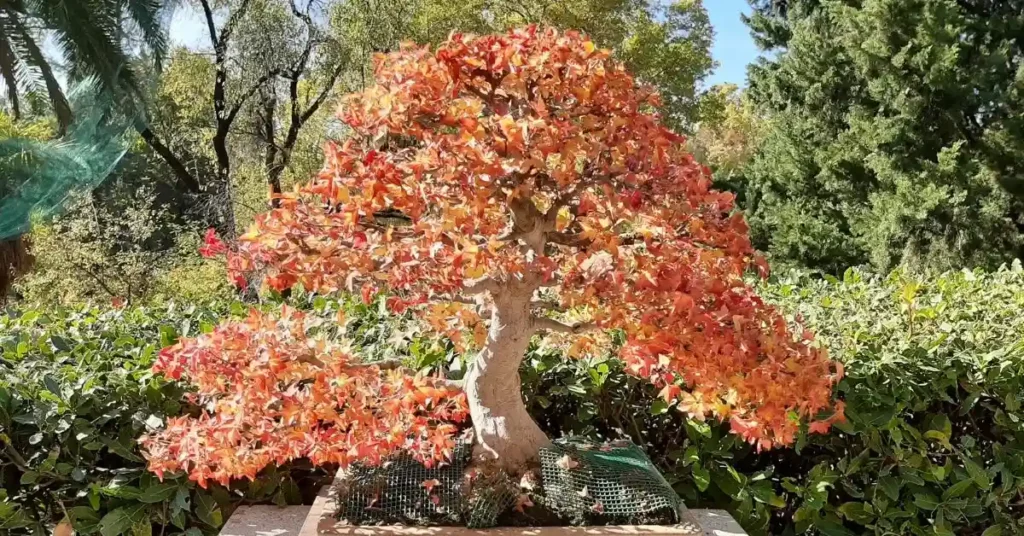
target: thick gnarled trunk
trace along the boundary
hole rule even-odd
[[[486,346],[469,366],[465,381],[465,386],[475,433],[474,462],[514,473],[522,472],[538,455],[539,449],[551,442],[527,411],[522,397],[519,370],[534,330],[529,309],[529,296],[507,296],[497,295]]]

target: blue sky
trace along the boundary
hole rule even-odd
[[[746,80],[746,66],[760,54],[740,16],[751,11],[746,0],[704,0],[705,6],[708,10],[715,33],[715,38],[712,53],[719,66],[706,82],[708,86],[720,83],[734,83],[744,87]],[[203,19],[198,11],[182,7],[176,12],[171,25],[171,35],[173,43],[192,47],[208,46]]]
[[[708,10],[715,35],[712,53],[719,66],[705,84],[710,85],[721,83],[734,83],[741,86],[746,86],[746,66],[757,58],[759,52],[751,37],[748,29],[741,20],[741,14],[749,14],[750,8],[746,0],[705,0],[705,6]]]

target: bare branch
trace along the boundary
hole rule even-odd
[[[550,318],[544,317],[533,317],[531,321],[534,329],[560,333],[575,334],[580,334],[584,332],[599,329],[599,326],[593,323],[581,323],[572,325],[566,324]]]
[[[567,311],[567,309],[561,306],[559,303],[546,300],[533,300],[530,307],[534,310],[544,312],[558,312],[563,313]]]
[[[547,233],[547,242],[570,247],[583,248],[589,246],[593,241],[584,237],[582,234],[562,232]]]
[[[243,106],[246,101],[250,98],[268,81],[272,78],[278,76],[281,72],[280,68],[275,68],[266,73],[257,80],[241,97],[234,105],[224,120],[225,125],[230,126]]]
[[[438,384],[446,387],[460,390],[464,390],[465,386],[465,380],[439,379],[435,381]]]
[[[580,179],[569,191],[565,192],[554,201],[551,208],[547,212],[545,216],[550,219],[554,219],[561,208],[566,207],[585,190],[590,187],[602,184],[611,184],[611,177],[603,175],[584,174]]]
[[[349,364],[347,368],[355,368],[355,369],[376,367],[383,371],[388,370],[397,370],[406,368],[401,359],[389,359],[380,361]]]
[[[592,244],[592,240],[584,237],[581,233],[567,232],[556,232],[547,234],[547,239],[549,243],[578,248],[587,248]],[[644,236],[634,233],[632,234],[618,235],[618,245],[623,246],[639,244],[644,242]]]
[[[200,0],[203,9],[211,43],[215,50],[219,48],[220,41],[218,37],[212,9],[208,1],[209,0]]]
[[[323,89],[314,101],[310,105],[304,113],[302,114],[300,124],[307,122],[319,109],[323,105],[337,81],[345,69],[345,62],[340,62],[329,78]]]
[[[233,10],[220,34],[219,43],[227,43],[230,39],[232,33],[239,22],[248,10],[251,0],[241,0],[240,4]],[[207,0],[203,0],[204,5]]]

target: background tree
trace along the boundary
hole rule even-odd
[[[760,126],[764,118],[759,116],[753,104],[743,91],[732,83],[712,87],[705,95],[701,103],[700,121],[693,135],[689,139],[690,147],[696,159],[709,166],[714,175],[716,186],[742,193],[741,187],[743,170],[756,151],[760,136]]]
[[[138,45],[158,67],[161,63],[166,46],[165,36],[160,25],[162,2],[151,0],[93,0],[69,2],[58,0],[27,2],[23,0],[1,0],[0,5],[0,81],[5,89],[6,102],[15,122],[26,116],[23,104],[24,92],[45,91],[50,101],[60,134],[66,133],[73,118],[71,107],[49,60],[44,55],[40,46],[41,38],[47,33],[51,34],[69,68],[68,74],[73,81],[93,75],[107,91],[138,91],[139,87],[123,39],[127,34],[126,27],[130,25],[142,38]],[[5,298],[14,274],[28,269],[26,245],[22,237],[13,237],[0,243],[0,299]],[[0,184],[0,198],[10,193],[11,184]],[[25,177],[18,177],[19,185]]]
[[[25,237],[21,235],[16,235],[0,241],[0,303],[5,303],[15,278],[28,271],[32,263]],[[0,139],[25,139],[41,141],[50,138],[53,134],[52,129],[43,121],[35,121],[31,123],[16,122],[14,117],[0,110]],[[9,176],[3,170],[11,164],[6,161],[9,157],[0,157],[0,198],[10,194],[13,188],[15,177]]]
[[[239,0],[219,5],[206,0],[197,0],[193,7],[200,10],[209,39],[209,51],[176,51],[170,77],[161,81],[160,98],[165,107],[155,113],[155,125],[171,139],[183,125],[202,130],[177,137],[162,150],[153,146],[178,173],[189,175],[181,181],[193,190],[206,192],[207,211],[216,211],[225,234],[235,233],[236,194],[234,185],[236,167],[248,163],[242,154],[258,150],[263,153],[263,179],[272,194],[281,192],[281,177],[291,161],[304,127],[315,118],[334,91],[336,82],[349,64],[343,50],[324,24],[326,6],[315,0]],[[205,95],[197,100],[195,94]]]
[[[435,51],[408,47],[379,59],[374,85],[346,100],[342,115],[354,136],[327,149],[327,168],[301,192],[284,198],[280,207],[260,217],[228,259],[235,278],[259,268],[277,291],[298,285],[312,292],[359,291],[366,301],[386,288],[391,309],[412,311],[431,329],[473,356],[460,391],[446,382],[360,364],[288,308],[278,316],[259,313],[164,351],[156,368],[174,378],[187,376],[213,405],[213,414],[171,421],[165,431],[143,439],[155,472],[185,470],[200,483],[254,474],[269,462],[307,456],[318,462],[377,462],[401,448],[428,462],[444,459],[467,412],[475,432],[477,462],[520,472],[549,440],[524,408],[518,371],[531,339],[538,331],[565,337],[569,355],[584,355],[610,345],[604,330],[620,330],[625,341],[619,352],[629,372],[655,383],[665,401],[694,416],[728,419],[735,433],[762,449],[792,442],[805,420],[813,431],[823,431],[842,414],[831,409],[832,363],[802,335],[791,334],[783,317],[760,300],[742,278],[746,270],[760,264],[729,194],[710,190],[710,178],[654,113],[657,94],[636,82],[608,52],[576,33],[532,28],[475,38],[456,34]],[[204,248],[207,255],[225,251],[212,235]],[[395,227],[381,213],[401,213],[407,221]]]
[[[667,124],[688,131],[699,119],[700,84],[715,68],[710,52],[713,31],[702,0],[676,0],[669,2],[650,0],[576,0],[557,2],[546,0],[509,1],[505,0],[470,0],[457,5],[439,0],[345,0],[337,4],[332,13],[348,47],[364,58],[361,69],[354,73],[355,87],[363,87],[372,77],[368,61],[371,53],[394,51],[402,40],[437,44],[454,31],[482,33],[496,32],[532,23],[539,23],[587,32],[598,45],[613,49],[638,78],[657,87],[662,95],[662,108]]]
[[[755,243],[778,259],[837,273],[851,265],[869,264],[881,271],[903,262],[919,268],[956,268],[964,266],[994,266],[1024,254],[1024,206],[1019,195],[1024,138],[1021,115],[1024,48],[1019,37],[1024,26],[1024,4],[1018,1],[870,0],[862,2],[793,0],[786,2],[757,2],[750,23],[759,41],[776,55],[751,67],[749,95],[760,113],[771,117],[741,188]]]

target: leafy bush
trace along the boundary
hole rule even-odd
[[[649,388],[625,376],[616,362],[601,360],[567,362],[539,351],[532,355],[524,375],[529,404],[550,434],[628,435],[641,442],[691,506],[728,507],[752,534],[792,534],[810,531],[827,535],[872,534],[1008,535],[1024,533],[1024,351],[1024,276],[1019,265],[993,273],[959,272],[918,279],[897,271],[883,280],[848,271],[843,280],[799,278],[764,286],[762,293],[818,333],[818,341],[846,366],[847,376],[838,388],[847,405],[848,423],[828,436],[802,436],[795,448],[756,453],[719,425],[686,420],[660,402],[651,407]]]
[[[239,502],[297,503],[303,500],[302,489],[316,489],[300,481],[318,476],[298,466],[265,471],[254,483],[240,483],[230,490],[214,486],[204,491],[182,477],[165,479],[162,483],[146,471],[135,440],[149,427],[161,426],[163,417],[195,410],[183,404],[183,388],[151,374],[150,365],[158,350],[183,335],[209,329],[221,311],[173,308],[104,310],[93,308],[11,311],[0,317],[0,452],[0,532],[45,534],[54,523],[69,518],[78,534],[100,533],[104,536],[123,534],[146,535],[166,524],[166,534],[213,532]]]
[[[794,320],[798,314],[847,369],[838,391],[847,404],[848,423],[828,436],[803,436],[795,447],[758,453],[718,423],[689,420],[656,398],[656,388],[625,374],[619,361],[606,358],[566,360],[554,350],[535,346],[521,371],[528,408],[550,436],[629,437],[642,445],[691,507],[727,507],[752,534],[907,534],[1008,535],[1024,533],[1024,413],[1024,314],[1024,273],[1018,267],[993,273],[959,272],[919,279],[898,271],[884,280],[849,271],[843,280],[797,277],[763,286],[761,293],[781,306]],[[133,442],[150,417],[179,412],[180,389],[149,375],[149,360],[155,350],[178,335],[206,329],[227,310],[167,310],[30,312],[0,320],[0,438],[23,455],[33,477],[0,455],[0,485],[9,496],[0,498],[0,528],[30,529],[63,518],[60,502],[85,533],[112,512],[122,511],[109,521],[147,519],[156,524],[177,512],[178,526],[210,531],[239,500],[296,500],[296,490],[315,491],[315,485],[297,485],[291,475],[310,476],[293,468],[281,468],[231,492],[214,486],[208,493],[180,480],[170,480],[173,492],[145,474]],[[446,342],[423,339],[413,325],[386,312],[380,300],[369,306],[358,301],[296,296],[291,301],[324,317],[346,317],[344,330],[356,352],[370,359],[404,357],[412,367],[440,369],[457,378],[464,359]],[[235,303],[233,314],[246,308]]]

